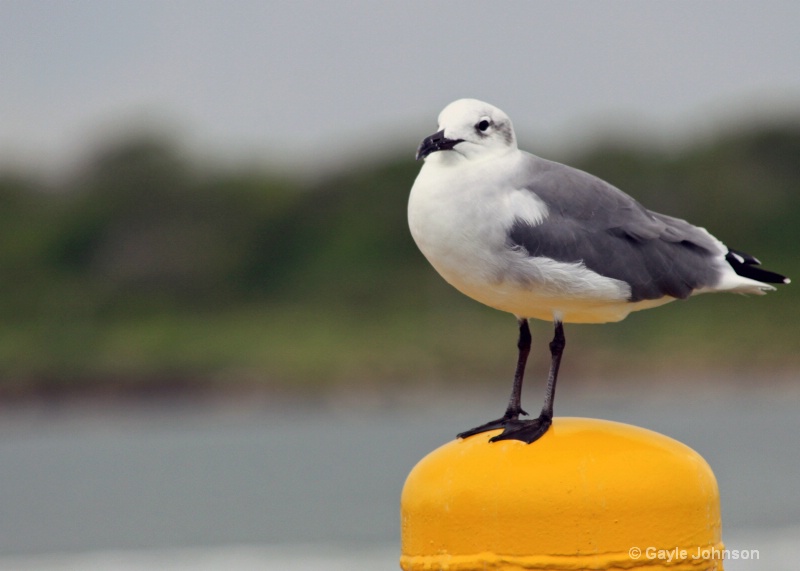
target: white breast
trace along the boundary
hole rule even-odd
[[[502,265],[499,257],[505,249],[506,230],[513,223],[515,212],[519,211],[527,220],[540,221],[546,214],[546,206],[540,201],[530,200],[524,205],[520,192],[507,192],[502,180],[487,180],[487,174],[507,172],[505,168],[475,168],[475,163],[459,159],[455,153],[437,153],[427,159],[411,190],[408,208],[409,227],[418,246],[434,267],[449,281],[460,276],[460,281],[471,280],[481,283],[494,280]]]

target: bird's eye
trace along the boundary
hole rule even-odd
[[[479,122],[476,126],[476,127],[479,131],[484,132],[489,128],[491,124],[488,120],[484,119]]]

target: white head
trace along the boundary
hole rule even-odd
[[[487,103],[473,99],[460,99],[446,106],[438,118],[438,132],[425,139],[421,144],[417,152],[417,160],[439,151],[450,151],[468,159],[485,158],[517,149],[517,144],[511,120],[503,111]]]

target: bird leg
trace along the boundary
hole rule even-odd
[[[563,325],[561,321],[555,321],[555,330],[553,338],[549,345],[551,353],[551,366],[549,374],[545,397],[545,402],[542,410],[542,414],[552,418],[553,414],[554,399],[558,373],[562,356],[566,343],[563,329]]]
[[[555,391],[560,364],[565,344],[565,339],[562,322],[557,320],[554,324],[555,330],[553,339],[550,343],[551,363],[543,408],[538,418],[529,420],[519,420],[519,414],[527,414],[521,408],[521,390],[525,364],[530,348],[530,335],[527,320],[520,320],[520,340],[518,344],[520,351],[512,392],[508,407],[503,417],[495,421],[490,422],[458,435],[462,438],[494,429],[503,428],[503,432],[489,440],[493,442],[503,440],[519,440],[526,443],[531,443],[537,440],[546,433],[552,423]]]
[[[509,422],[517,421],[520,415],[528,415],[521,407],[521,394],[526,364],[531,347],[531,335],[527,318],[518,318],[519,328],[519,336],[517,345],[519,352],[510,399],[503,417],[458,434],[458,438],[463,438],[491,430],[507,427]]]
[[[525,442],[529,444],[537,440],[546,433],[552,423],[555,391],[560,364],[565,344],[565,337],[563,331],[563,325],[561,321],[556,320],[554,336],[549,346],[551,353],[551,366],[549,372],[544,404],[539,417],[534,419],[510,423],[501,434],[492,438],[490,442],[513,439]]]
[[[512,391],[504,418],[510,418],[517,419],[520,414],[526,415],[529,414],[521,408],[521,394],[525,369],[528,357],[530,352],[532,339],[527,318],[519,318],[519,336],[517,345],[519,353],[513,382]]]

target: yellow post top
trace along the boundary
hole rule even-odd
[[[539,440],[530,445],[514,440],[487,442],[498,430],[447,443],[420,461],[407,477],[401,499],[402,537],[401,568],[406,571],[439,570],[611,570],[622,569],[722,571],[721,521],[718,487],[710,467],[700,455],[680,442],[649,430],[610,421],[574,418],[556,418],[550,430]]]

